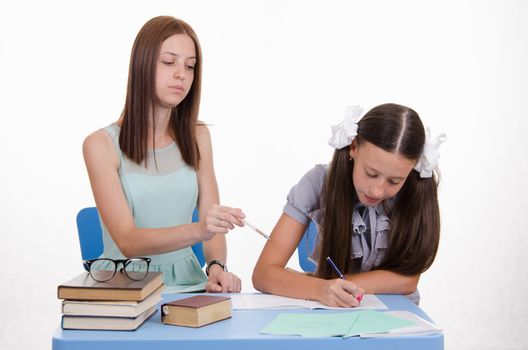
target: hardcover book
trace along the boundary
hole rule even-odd
[[[137,317],[113,317],[91,316],[78,316],[62,315],[62,329],[92,330],[135,330],[141,326],[148,318],[156,312],[156,307],[154,306],[145,311]]]
[[[131,317],[135,318],[161,301],[161,294],[163,287],[161,286],[144,300],[142,301],[101,301],[97,300],[93,301],[73,300],[63,300],[62,305],[62,312],[64,315],[87,316],[127,317]]]
[[[58,286],[58,299],[85,300],[100,300],[113,301],[117,300],[136,301],[142,301],[153,292],[163,285],[162,272],[148,272],[146,277],[139,281],[133,280],[129,278],[121,272],[117,272],[113,278],[105,282],[100,282],[96,281],[90,276],[88,272],[84,272],[71,280]]]
[[[162,322],[166,324],[191,327],[201,327],[208,324],[229,318],[231,317],[231,299],[228,297],[203,295],[199,295],[173,301],[162,305],[161,312]]]

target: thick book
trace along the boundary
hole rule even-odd
[[[99,300],[114,301],[118,300],[133,301],[142,301],[161,286],[163,285],[162,272],[148,272],[146,277],[139,281],[133,280],[129,278],[121,272],[117,272],[113,278],[105,282],[100,282],[96,281],[86,272],[58,286],[58,299],[85,300]]]
[[[159,287],[158,289],[142,301],[101,301],[63,300],[62,305],[62,313],[65,315],[88,316],[133,317],[137,317],[145,311],[156,305],[157,303],[161,301],[161,294],[164,287]]]
[[[137,317],[113,317],[91,316],[77,316],[63,315],[61,325],[63,329],[90,330],[121,330],[132,331],[137,329],[151,316],[158,310],[153,306],[145,311]]]
[[[201,327],[208,324],[229,318],[231,317],[231,301],[230,297],[200,295],[177,300],[163,304],[161,308],[161,314],[162,322],[166,324],[191,327]]]

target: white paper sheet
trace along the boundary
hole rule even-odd
[[[363,295],[363,299],[358,307],[351,308],[335,307],[327,306],[319,302],[310,300],[298,299],[266,294],[232,294],[231,297],[233,309],[243,310],[246,309],[321,309],[344,310],[380,309],[389,309],[376,295],[368,294]]]
[[[205,286],[208,282],[204,282],[196,285],[184,285],[166,286],[162,292],[162,294],[166,294],[185,293],[202,292],[205,290]]]

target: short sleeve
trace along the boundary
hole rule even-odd
[[[296,185],[292,187],[287,196],[287,202],[284,207],[283,211],[300,223],[304,225],[308,224],[312,218],[315,211],[319,208],[320,196],[327,170],[327,166],[319,164],[307,172]]]

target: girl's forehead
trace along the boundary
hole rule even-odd
[[[416,164],[416,160],[411,160],[396,152],[389,152],[382,149],[369,142],[363,142],[358,149],[355,157],[355,161],[359,162],[364,166],[390,177],[406,177]]]
[[[181,55],[189,57],[195,57],[195,47],[194,42],[191,37],[186,34],[174,34],[163,41],[160,50],[161,54],[167,53],[168,54]]]

